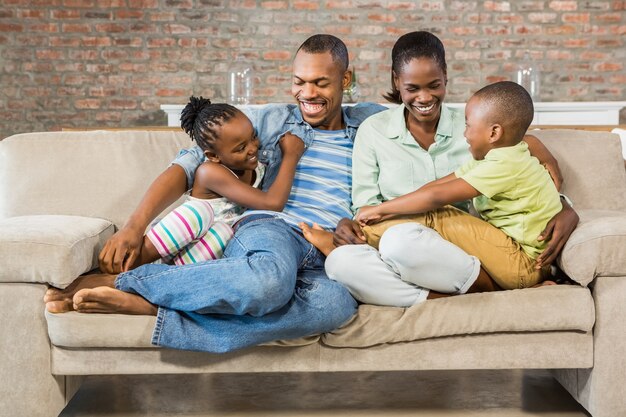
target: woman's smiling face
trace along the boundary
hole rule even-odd
[[[447,75],[434,59],[425,57],[412,59],[403,66],[399,74],[394,73],[394,82],[396,89],[400,92],[400,96],[403,103],[408,110],[409,114],[418,122],[437,122],[441,113],[441,107],[446,93]]]

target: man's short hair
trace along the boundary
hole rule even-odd
[[[489,106],[488,118],[490,123],[496,123],[502,125],[512,140],[516,143],[522,140],[534,117],[534,108],[532,99],[526,89],[518,84],[510,81],[501,81],[485,86],[473,95],[478,98],[485,104]]]
[[[338,63],[343,71],[347,71],[349,64],[349,59],[347,47],[342,40],[332,35],[326,34],[317,34],[308,38],[299,48],[297,52],[302,51],[313,54],[330,52],[331,55],[334,62]]]

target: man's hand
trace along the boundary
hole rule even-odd
[[[118,274],[129,270],[139,256],[141,251],[143,240],[143,233],[134,230],[130,228],[122,228],[111,237],[106,243],[99,255],[99,265],[102,272],[110,274]]]
[[[338,223],[333,236],[333,242],[335,246],[340,246],[350,244],[365,244],[366,242],[365,237],[358,223],[352,220],[347,218],[342,218]]]
[[[548,244],[545,250],[539,256],[536,261],[536,269],[552,264],[563,248],[568,239],[576,227],[579,221],[579,217],[575,211],[564,201],[562,210],[549,221],[547,225],[538,238],[539,241],[548,240]]]

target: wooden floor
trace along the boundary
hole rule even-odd
[[[510,417],[530,416],[549,417],[581,417],[589,415],[545,370],[525,371],[500,371],[466,371],[359,373],[285,374],[251,374],[135,376],[89,377],[77,395],[63,412],[61,417],[101,417],[105,416],[128,417],[148,416],[152,417],[175,416],[197,417],[204,416],[234,417],[253,416],[330,416],[334,417],[365,416],[395,417],[400,416],[439,416],[446,417],[487,416]]]

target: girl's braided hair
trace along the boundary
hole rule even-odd
[[[207,98],[191,96],[189,102],[182,111],[181,116],[181,127],[198,145],[204,151],[213,150],[213,145],[218,138],[217,133],[217,129],[236,115],[240,111],[233,106],[225,103],[213,103]]]

